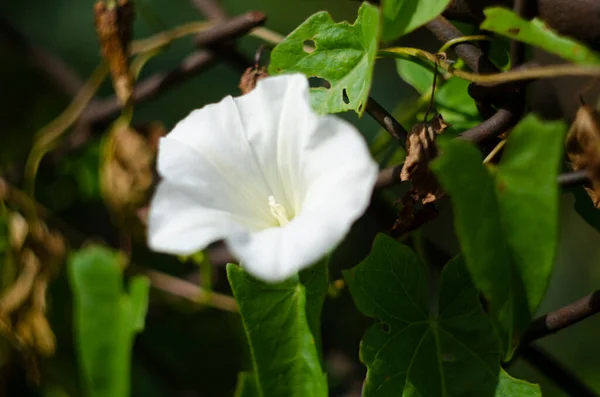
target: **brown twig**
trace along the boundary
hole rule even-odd
[[[157,289],[193,302],[194,303],[210,306],[222,310],[232,312],[238,312],[238,307],[234,298],[220,293],[210,291],[206,291],[200,287],[190,282],[159,272],[152,270],[147,270],[144,273],[150,280],[152,286]]]
[[[132,103],[139,103],[153,98],[170,88],[196,75],[201,71],[205,70],[212,65],[215,60],[215,56],[213,52],[201,50],[202,51],[196,51],[185,57],[177,67],[166,72],[158,72],[145,79],[136,85],[132,97]],[[114,96],[105,99],[94,100],[81,116],[81,120],[86,123],[92,123],[100,121],[110,117],[121,111],[122,106],[116,97]]]
[[[529,0],[536,14],[553,29],[564,35],[573,37],[588,44],[596,49],[600,49],[600,2],[594,1],[573,2],[573,0],[551,0],[537,1]],[[450,19],[478,25],[484,20],[483,8],[496,5],[511,7],[514,1],[509,0],[492,0],[484,1],[462,0],[453,0],[443,14]]]
[[[584,169],[580,170],[564,173],[559,175],[558,180],[560,187],[567,188],[586,184],[590,183],[591,179],[588,170]]]
[[[462,138],[478,143],[505,132],[517,124],[523,113],[523,108],[524,98],[520,91],[516,90],[511,96],[504,95],[500,98],[502,102],[495,114],[477,126],[464,132]],[[460,58],[464,60],[467,65],[473,72],[482,74],[497,73],[498,70],[479,47],[469,42],[464,42],[454,46],[453,49]],[[442,15],[425,25],[440,41],[445,42],[456,39],[463,36],[462,32],[455,27],[447,20]],[[486,109],[488,112],[492,107],[487,104],[480,104],[479,109]]]
[[[522,358],[537,369],[549,379],[562,389],[567,395],[575,397],[597,397],[598,395],[588,386],[581,381],[578,377],[565,367],[552,356],[537,346],[529,345],[522,348],[520,352]]]
[[[56,55],[31,42],[20,32],[4,17],[0,15],[0,36],[4,37],[18,50],[23,52],[30,60],[33,65],[49,79],[55,86],[69,96],[75,96],[83,85],[83,82],[77,74],[60,58]]]
[[[219,43],[219,44],[228,42],[233,39],[237,38],[246,34],[255,27],[263,25],[266,20],[266,16],[264,13],[257,11],[251,11],[228,20],[209,29],[196,36],[195,43],[198,46],[210,46]]]
[[[527,331],[523,339],[523,343],[525,344],[555,333],[563,329],[579,322],[599,312],[600,312],[600,289],[564,307],[540,317],[533,321]]]
[[[151,99],[177,84],[182,82],[211,66],[217,58],[217,54],[210,50],[198,50],[189,55],[175,68],[169,71],[157,73],[136,84],[132,98],[132,103],[139,103]],[[264,13],[250,12],[225,22],[219,26],[217,30],[211,29],[198,33],[195,39],[207,46],[214,43],[218,43],[245,35],[248,31],[264,22]],[[82,115],[82,120],[87,123],[94,123],[108,118],[121,111],[121,105],[115,96],[106,99],[94,101]]]
[[[406,139],[408,133],[406,129],[388,112],[378,103],[373,98],[369,97],[365,109],[368,114],[372,117],[393,137],[394,137],[401,147],[405,147]]]

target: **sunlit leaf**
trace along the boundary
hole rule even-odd
[[[313,15],[286,37],[272,52],[269,70],[270,74],[298,72],[321,79],[321,86],[310,89],[313,107],[318,111],[324,113],[334,113],[352,110],[362,116],[370,90],[379,34],[379,12],[376,6],[364,3],[359,10],[357,19],[353,25],[346,22],[335,23],[327,12],[320,12]]]
[[[475,147],[465,141],[455,140],[441,144],[442,155],[432,163],[432,168],[453,201],[456,229],[465,257],[465,261],[475,284],[485,295],[491,315],[499,329],[506,354],[509,358],[544,295],[554,263],[558,240],[558,186],[556,182],[562,151],[562,144],[566,127],[561,122],[544,122],[532,115],[525,118],[510,134],[499,166],[491,173],[482,163],[482,156]]]
[[[361,358],[368,370],[363,392],[364,397],[388,396],[513,396],[505,390],[512,390],[512,383],[521,381],[505,378],[500,367],[501,351],[499,341],[489,320],[482,310],[475,288],[461,256],[447,263],[442,274],[436,314],[429,309],[426,268],[409,248],[384,235],[378,235],[371,253],[360,265],[344,274],[357,307],[365,314],[379,320],[368,329],[361,343]],[[530,396],[540,396],[539,390]],[[530,385],[530,390],[535,390],[536,386]]]
[[[570,38],[560,35],[554,31],[540,19],[536,18],[530,21],[524,20],[510,10],[499,7],[493,7],[483,10],[486,18],[481,25],[482,29],[488,30],[542,49],[549,52],[557,55],[571,62],[582,64],[596,64],[600,63],[600,54],[589,49],[584,45]]]
[[[312,287],[307,287],[298,280],[290,280],[273,284],[265,283],[255,279],[236,265],[228,264],[227,269],[228,278],[238,305],[250,347],[258,395],[265,397],[288,396],[293,397],[310,396],[321,397],[327,396],[327,381],[322,366],[317,345],[318,336],[313,335],[311,326],[316,327],[315,318],[321,310],[321,305],[314,302],[313,298],[322,303],[322,293],[316,291],[317,280],[309,275]]]
[[[442,13],[451,0],[383,0],[382,7],[383,24],[382,39],[385,41],[390,41],[402,36],[412,31],[430,21]]]

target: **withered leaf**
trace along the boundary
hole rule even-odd
[[[140,219],[138,213],[140,209],[148,203],[155,180],[155,171],[154,166],[159,138],[165,135],[166,129],[159,123],[151,123],[136,130],[128,125],[116,126],[107,145],[107,153],[102,169],[101,180],[104,199],[119,223],[126,225],[133,226],[135,232],[140,231]]]
[[[129,46],[132,36],[132,30],[134,15],[133,2],[129,0],[109,1],[108,4],[101,0],[98,0],[94,7],[94,19],[97,35],[100,43],[102,54],[107,62],[111,72],[114,88],[117,96],[123,105],[127,104],[130,100],[133,88],[133,78],[129,69]]]
[[[444,121],[441,115],[437,115],[428,123],[421,123],[414,125],[406,139],[406,149],[407,155],[399,178],[403,181],[411,181],[412,185],[411,193],[416,200],[420,200],[425,204],[435,201],[441,197],[443,193],[434,175],[429,169],[429,164],[437,155],[436,137],[447,129],[449,124]]]
[[[242,93],[246,94],[254,89],[259,81],[264,78],[269,76],[265,67],[260,67],[254,66],[246,69],[242,76],[240,80],[239,87]]]
[[[584,104],[577,112],[576,117],[566,138],[566,144],[567,154],[574,170],[587,169],[590,175],[592,180],[592,187],[585,187],[595,207],[600,209],[600,118],[598,112],[593,108]]]

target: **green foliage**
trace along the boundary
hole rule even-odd
[[[234,397],[261,397],[256,379],[256,375],[255,377],[254,374],[247,372],[242,372],[238,374],[237,387],[235,392]]]
[[[135,334],[142,330],[147,306],[149,283],[146,277],[138,276],[132,278],[129,285],[129,293],[123,290],[122,261],[118,253],[101,246],[89,246],[71,255],[69,262],[69,273],[71,286],[75,295],[74,323],[80,366],[89,397],[129,397],[131,351]]]
[[[382,29],[382,39],[385,41],[390,41],[400,37],[412,31],[428,22],[441,14],[450,2],[450,0],[383,0],[382,9],[383,28]]]
[[[265,397],[274,396],[313,396],[318,397],[327,396],[327,380],[321,364],[318,345],[319,337],[317,332],[322,304],[327,288],[326,270],[315,270],[303,278],[307,285],[297,280],[289,280],[274,284],[264,283],[253,278],[236,265],[228,264],[227,269],[228,278],[237,301],[252,355],[254,374],[258,395]],[[237,390],[244,390],[243,396],[250,395],[252,387],[243,385]],[[248,382],[247,375],[242,377],[243,384]]]
[[[486,18],[481,24],[481,28],[540,48],[544,50],[557,55],[571,62],[582,64],[596,64],[600,63],[600,54],[595,53],[582,44],[572,39],[560,35],[548,27],[542,20],[535,18],[530,21],[524,20],[510,10],[499,7],[491,7],[484,11]]]
[[[361,358],[369,370],[364,387],[364,397],[409,395],[432,396],[514,396],[509,391],[516,387],[513,383],[524,384],[501,373],[500,364],[501,352],[498,339],[490,322],[480,306],[477,289],[473,285],[461,257],[456,258],[447,264],[442,273],[437,314],[431,312],[428,305],[426,268],[409,248],[384,235],[378,235],[371,253],[360,265],[344,274],[357,307],[366,315],[377,318],[379,322],[368,329],[361,344]],[[538,386],[527,384],[529,396],[540,395]]]
[[[300,72],[310,77],[316,77],[326,80],[330,87],[315,87],[311,89],[311,100],[314,108],[321,113],[334,113],[353,110],[359,115],[363,114],[370,90],[379,36],[379,12],[376,6],[364,3],[359,10],[356,22],[352,25],[345,22],[335,24],[328,12],[319,12],[309,18],[285,38],[272,52],[269,70],[270,74]]]
[[[451,78],[446,82],[442,76],[438,76],[436,86],[437,86],[434,99],[435,106],[437,110],[443,117],[445,121],[451,124],[450,131],[456,134],[474,126],[481,122],[480,116],[474,101],[468,94],[468,90],[469,82],[458,78]],[[402,59],[396,59],[396,66],[398,73],[402,79],[415,88],[415,89],[421,96],[421,110],[425,110],[429,105],[429,100],[431,96],[433,83],[433,69],[425,67],[417,63]]]
[[[500,165],[491,172],[483,165],[481,156],[477,149],[465,141],[455,140],[443,144],[441,157],[432,164],[432,168],[451,197],[454,205],[456,231],[465,256],[466,263],[475,284],[485,295],[488,302],[489,310],[500,332],[504,350],[509,358],[544,295],[554,263],[558,240],[558,187],[556,182],[562,151],[562,144],[566,127],[561,122],[544,122],[530,114],[510,134]]]

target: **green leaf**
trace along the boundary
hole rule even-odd
[[[562,152],[562,144],[566,130],[565,124],[558,122],[543,122],[531,114],[520,122],[509,136],[501,162],[493,174],[482,164],[482,157],[475,147],[464,141],[454,140],[441,144],[442,155],[430,165],[453,200],[455,219],[455,225],[468,268],[475,284],[484,294],[488,301],[489,311],[500,333],[504,350],[509,358],[544,295],[552,270],[558,242],[558,203],[559,193],[556,181]]]
[[[306,314],[309,327],[311,332],[314,337],[315,342],[321,358],[321,317],[323,305],[329,288],[328,273],[328,257],[322,261],[300,272],[300,283],[305,286],[306,302]]]
[[[259,394],[264,397],[294,396],[327,396],[327,380],[320,360],[316,337],[311,331],[311,325],[316,320],[309,320],[315,313],[316,304],[311,301],[312,296],[320,298],[321,294],[314,291],[309,294],[309,289],[297,280],[289,280],[274,284],[265,283],[255,279],[236,265],[228,264],[227,275],[237,302],[251,350],[255,376]]]
[[[519,397],[542,396],[540,387],[536,384],[532,384],[522,380],[513,378],[502,369],[500,373],[498,385],[496,391],[496,397]]]
[[[403,80],[414,88],[418,93],[422,95],[428,92],[430,92],[433,84],[433,72],[431,68],[428,68],[410,60],[402,59],[396,59],[396,68],[399,75]]]
[[[70,283],[74,293],[74,323],[80,366],[90,397],[129,397],[131,352],[134,336],[143,326],[143,315],[146,311],[148,288],[148,281],[143,277],[134,277],[130,285],[131,296],[123,291],[122,261],[119,254],[103,246],[89,246],[71,255],[69,262]]]
[[[480,116],[474,101],[468,94],[468,90],[469,82],[458,78],[450,78],[447,82],[440,76],[438,76],[435,97],[435,106],[437,110],[443,117],[445,121],[451,124],[450,129],[450,133],[453,129],[457,133],[472,127],[481,122]],[[402,79],[415,88],[415,90],[425,98],[423,102],[422,110],[425,111],[429,104],[429,100],[433,84],[433,70],[411,61],[403,59],[396,59],[396,65],[398,73]]]
[[[328,12],[320,12],[313,15],[286,37],[272,52],[269,70],[271,74],[300,72],[310,77],[316,77],[326,80],[331,87],[319,87],[311,88],[311,100],[314,108],[321,113],[334,113],[353,110],[359,115],[363,114],[370,90],[379,36],[379,9],[375,6],[365,3],[359,8],[357,21],[352,25],[346,22],[335,24]]]
[[[257,382],[256,377],[253,373],[247,372],[240,372],[238,375],[237,386],[233,397],[261,397],[258,386]]]
[[[540,48],[544,50],[557,55],[569,61],[580,64],[596,64],[600,63],[600,55],[589,49],[584,45],[572,39],[560,35],[547,26],[544,22],[537,18],[530,21],[525,20],[521,18],[513,12],[507,9],[499,7],[492,7],[484,10],[486,18],[481,24],[481,28]]]
[[[442,13],[451,0],[383,0],[382,9],[383,22],[382,37],[383,41],[390,41],[398,38],[412,31],[430,21]]]
[[[376,238],[371,254],[358,266],[343,273],[356,305],[365,315],[377,318],[379,322],[367,330],[361,344],[361,360],[366,364],[368,371],[363,391],[364,397],[413,395],[418,396],[509,396],[498,391],[502,382],[511,383],[505,379],[501,381],[502,374],[500,366],[501,351],[498,339],[488,318],[483,312],[478,299],[478,292],[472,282],[461,257],[455,258],[446,265],[442,273],[439,295],[438,314],[431,313],[428,307],[426,268],[409,248],[382,234]]]

